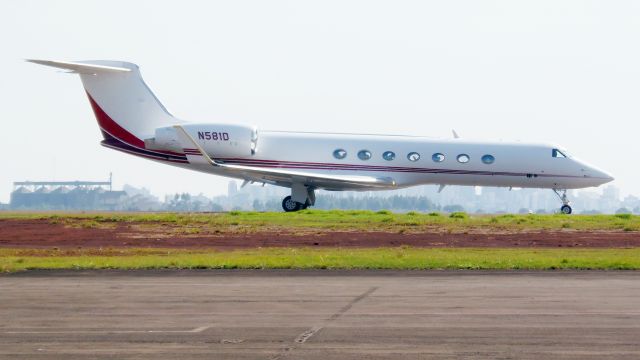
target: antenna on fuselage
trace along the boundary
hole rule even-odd
[[[456,129],[452,129],[452,133],[455,140],[456,139],[460,138],[460,137],[456,131],[454,130]]]

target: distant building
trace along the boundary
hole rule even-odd
[[[613,185],[609,185],[603,189],[599,204],[599,209],[606,213],[615,213],[620,207],[620,189]]]
[[[232,180],[228,182],[228,190],[227,195],[228,197],[232,197],[236,195],[238,193],[238,189],[236,181]]]
[[[238,210],[280,211],[282,198],[290,194],[290,190],[283,187],[250,183],[241,187],[237,181],[228,181],[227,195],[220,195],[210,198],[202,194],[196,195],[186,193],[166,195],[164,201],[152,195],[148,189],[124,185],[124,191],[113,191],[111,180],[103,182],[71,181],[15,182],[10,204],[0,204],[0,210],[86,210],[109,211],[157,211],[200,212]],[[511,192],[508,188],[448,186],[440,192],[439,186],[431,185],[388,191],[340,192],[318,191],[316,209],[357,209],[407,211],[456,211],[461,209],[470,213],[556,213],[559,200],[552,191],[545,189],[515,189]],[[622,200],[618,188],[611,185],[599,191],[587,190],[574,191],[570,198],[578,212],[588,214],[626,212],[640,213],[640,198],[629,194]]]
[[[620,199],[620,189],[613,185],[607,185],[603,190],[602,194],[602,198],[603,200],[612,201],[619,201]]]
[[[14,190],[11,194],[9,208],[18,210],[23,209],[28,210],[119,210],[119,206],[127,196],[126,192],[122,191],[113,191],[111,180],[103,182],[85,181],[42,181],[34,182],[30,181],[14,182]]]

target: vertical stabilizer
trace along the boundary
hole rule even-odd
[[[105,139],[114,138],[131,146],[144,149],[144,139],[153,137],[155,128],[183,123],[173,117],[160,102],[142,79],[138,66],[129,62],[99,60],[91,61],[69,62],[42,60],[27,60],[35,63],[65,69],[80,76],[97,120]]]

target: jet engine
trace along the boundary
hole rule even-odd
[[[185,130],[200,146],[211,158],[225,158],[248,157],[256,153],[257,149],[258,133],[256,127],[243,125],[225,124],[212,124],[208,123],[196,124],[190,123],[182,126]],[[182,153],[184,147],[193,147],[181,143],[177,135],[176,131],[172,126],[156,128],[154,137],[149,139],[145,139],[145,148],[152,150],[162,150]]]

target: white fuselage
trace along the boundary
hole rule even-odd
[[[287,169],[297,169],[320,174],[352,174],[374,176],[390,176],[396,181],[396,187],[405,187],[423,184],[437,184],[570,189],[597,186],[612,180],[611,176],[605,172],[567,155],[566,151],[560,149],[567,157],[553,157],[553,150],[559,148],[555,145],[513,142],[470,141],[463,139],[436,139],[425,137],[352,134],[259,131],[256,154],[239,157],[217,158],[225,163]],[[333,152],[338,149],[346,150],[346,156],[342,159],[335,158]],[[359,159],[358,152],[363,150],[370,152],[371,156],[368,160]],[[383,153],[392,151],[396,156],[391,160],[384,160]],[[484,155],[491,155],[495,161],[488,164],[481,161]],[[205,149],[210,148],[210,140],[197,140]],[[419,153],[419,159],[411,162],[407,156],[411,153]],[[462,164],[457,158],[461,154],[468,155],[468,162]],[[437,162],[433,160],[434,154],[444,154],[444,160]],[[206,172],[221,173],[215,169],[205,168]],[[214,158],[216,153],[208,153]]]

